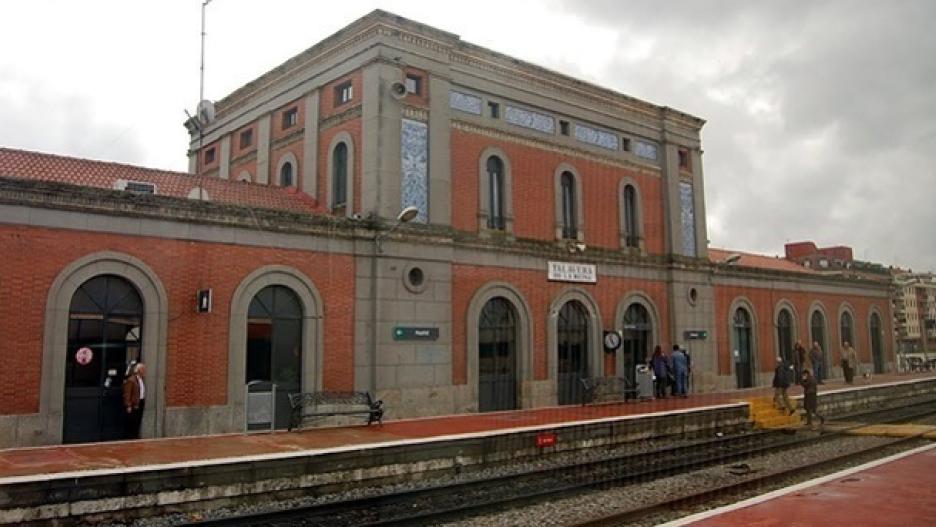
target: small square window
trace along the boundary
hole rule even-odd
[[[250,147],[252,144],[252,139],[253,129],[248,129],[241,132],[240,137],[240,147],[241,149]]]
[[[489,113],[491,118],[498,119],[499,117],[499,103],[493,102],[488,102]]]
[[[688,150],[682,149],[678,150],[679,160],[679,166],[681,169],[690,170],[690,159]]]
[[[298,121],[298,109],[294,107],[285,111],[282,116],[282,129],[284,130],[296,125]]]
[[[569,136],[570,134],[570,129],[569,122],[567,121],[561,120],[559,121],[560,127],[560,134],[565,136]]]
[[[625,138],[623,137],[621,138],[621,142],[622,150],[625,151],[631,151],[631,143],[629,138]]]
[[[216,148],[212,147],[208,149],[207,149],[204,154],[204,160],[205,164],[210,164],[214,162],[215,160],[215,149]]]
[[[407,74],[405,78],[405,84],[406,90],[408,94],[421,95],[422,93],[422,77],[417,75],[411,74]]]
[[[349,81],[339,85],[335,88],[335,105],[337,106],[349,102],[353,99],[353,85],[351,81]]]

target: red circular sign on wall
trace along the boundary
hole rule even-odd
[[[76,351],[75,358],[76,362],[81,365],[87,365],[92,361],[93,357],[93,352],[90,348],[86,347],[82,347]]]

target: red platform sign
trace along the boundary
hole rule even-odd
[[[536,439],[536,447],[541,448],[555,446],[557,439],[557,434],[550,432],[546,432],[537,434]]]

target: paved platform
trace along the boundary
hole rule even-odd
[[[671,398],[642,402],[556,407],[481,414],[469,414],[385,422],[382,426],[358,426],[313,429],[297,432],[253,433],[127,441],[0,450],[0,484],[40,479],[44,476],[61,478],[86,472],[113,469],[132,470],[136,468],[177,464],[198,464],[282,455],[291,453],[354,447],[366,448],[375,445],[432,440],[467,434],[488,435],[568,423],[692,410],[745,401],[772,393],[768,387],[748,390],[692,395],[687,398]],[[891,383],[936,378],[934,374],[879,376],[848,386],[834,380],[820,387],[821,394]],[[801,392],[798,387],[790,389],[791,396]]]
[[[901,527],[936,525],[936,443],[781,490],[719,509],[687,517],[664,525],[672,527],[688,525],[695,527],[708,527],[755,526],[759,527],[790,526],[806,527],[811,526],[832,527],[836,526]]]

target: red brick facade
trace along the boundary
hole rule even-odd
[[[285,265],[300,271],[310,279],[321,294],[324,312],[323,386],[327,389],[344,390],[353,388],[353,303],[354,259],[349,256],[290,250],[195,242],[3,225],[0,229],[0,251],[6,258],[0,275],[0,296],[19,301],[0,303],[0,320],[4,321],[4,348],[7,363],[0,370],[0,414],[24,414],[38,411],[46,301],[51,284],[68,264],[84,256],[100,251],[115,251],[136,257],[151,268],[165,287],[169,305],[165,397],[168,406],[203,406],[225,404],[227,391],[228,335],[232,295],[242,280],[251,272],[266,265]],[[194,296],[197,289],[213,288],[214,304],[211,314],[194,313]]]
[[[662,254],[664,250],[662,193],[660,177],[566,154],[459,130],[453,130],[451,134],[453,197],[452,224],[456,229],[478,232],[478,195],[480,157],[486,148],[496,147],[505,153],[511,171],[514,219],[514,233],[516,237],[549,240],[555,240],[555,174],[561,165],[570,166],[576,171],[581,181],[584,242],[590,246],[615,249],[620,247],[620,204],[619,190],[622,179],[629,178],[634,182],[641,200],[639,208],[642,212],[642,230],[647,254]]]
[[[453,370],[452,384],[465,384],[467,380],[467,332],[478,330],[467,326],[469,304],[473,296],[485,285],[492,282],[506,283],[518,290],[526,300],[531,310],[529,314],[533,338],[531,345],[533,358],[532,365],[532,374],[534,381],[548,379],[547,324],[549,308],[555,298],[565,290],[570,288],[570,284],[546,281],[545,272],[504,268],[455,265],[453,269],[452,306],[453,325],[452,340]],[[588,284],[578,285],[578,289],[588,292],[594,299],[601,316],[600,326],[608,329],[621,327],[621,320],[614,320],[619,303],[632,293],[643,294],[652,302],[659,317],[657,330],[659,335],[669,335],[669,315],[665,283],[642,280],[602,277],[600,286]],[[615,375],[615,358],[611,355],[606,357],[604,373],[608,375]]]
[[[849,307],[854,317],[854,346],[861,362],[872,364],[871,346],[868,320],[873,308],[880,314],[882,326],[883,351],[887,360],[892,360],[891,339],[887,336],[892,335],[889,301],[885,298],[872,298],[855,295],[837,295],[791,291],[767,287],[761,288],[722,286],[716,287],[715,316],[720,375],[728,375],[731,371],[731,306],[737,300],[747,300],[755,310],[752,314],[758,372],[772,372],[777,354],[777,310],[782,302],[793,307],[794,321],[794,341],[801,340],[809,348],[811,308],[817,302],[821,304],[825,315],[826,338],[830,349],[825,350],[831,363],[837,365],[840,359],[841,343],[839,313],[842,308]]]

